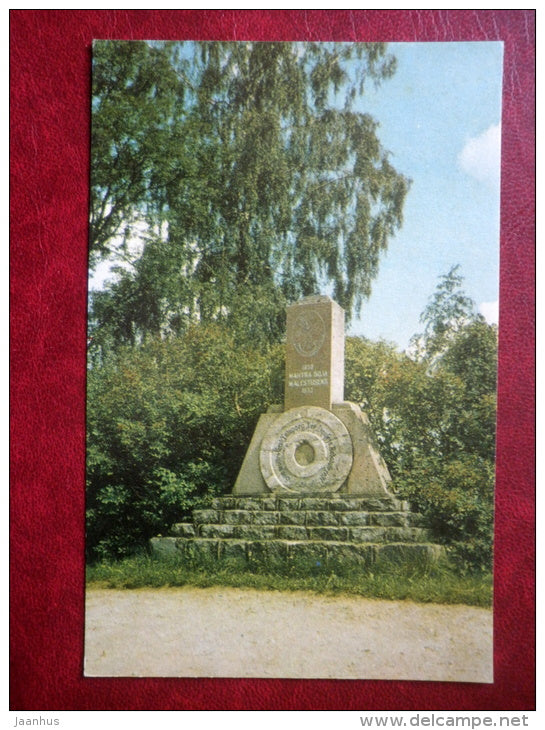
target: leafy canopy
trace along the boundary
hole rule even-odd
[[[134,342],[146,334],[182,333],[192,321],[235,320],[244,331],[248,301],[269,301],[272,311],[260,336],[266,341],[281,337],[284,303],[317,292],[328,282],[333,296],[350,315],[358,311],[378,271],[379,257],[402,222],[402,212],[409,181],[395,170],[378,138],[378,122],[359,109],[366,83],[378,84],[395,72],[395,61],[383,44],[215,42],[190,43],[98,42],[94,44],[90,261],[93,266],[103,260],[124,262],[115,282],[92,297],[93,329],[107,331],[113,342]]]

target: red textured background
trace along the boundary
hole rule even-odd
[[[11,570],[11,710],[531,710],[534,706],[534,227],[534,102],[535,16],[533,10],[168,10],[11,10]],[[182,679],[84,679],[82,675],[84,574],[84,416],[90,69],[91,42],[93,38],[170,39],[409,41],[501,40],[505,41],[502,171],[500,351],[495,588],[495,683],[490,685],[381,681]]]

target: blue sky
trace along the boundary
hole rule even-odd
[[[464,289],[492,322],[498,298],[499,246],[499,145],[501,113],[502,43],[418,43],[390,44],[389,48],[399,60],[396,74],[376,91],[370,87],[361,102],[362,110],[368,111],[380,121],[379,136],[385,148],[391,151],[391,160],[395,167],[413,180],[406,203],[403,226],[383,256],[370,300],[363,305],[361,317],[352,324],[349,332],[374,339],[383,338],[405,348],[413,334],[421,331],[419,316],[435,289],[440,277],[457,263],[465,280]]]

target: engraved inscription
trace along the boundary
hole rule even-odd
[[[329,372],[326,370],[319,370],[314,368],[314,364],[310,363],[302,366],[301,371],[289,372],[287,383],[288,388],[300,389],[303,394],[312,394],[314,391],[314,387],[329,385]]]

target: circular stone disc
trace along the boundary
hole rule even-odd
[[[274,492],[283,491],[307,493],[322,492],[332,492],[339,489],[349,474],[353,460],[352,441],[348,431],[338,417],[325,409],[313,406],[292,408],[281,414],[270,427],[262,441],[259,458],[262,475],[268,487]]]

